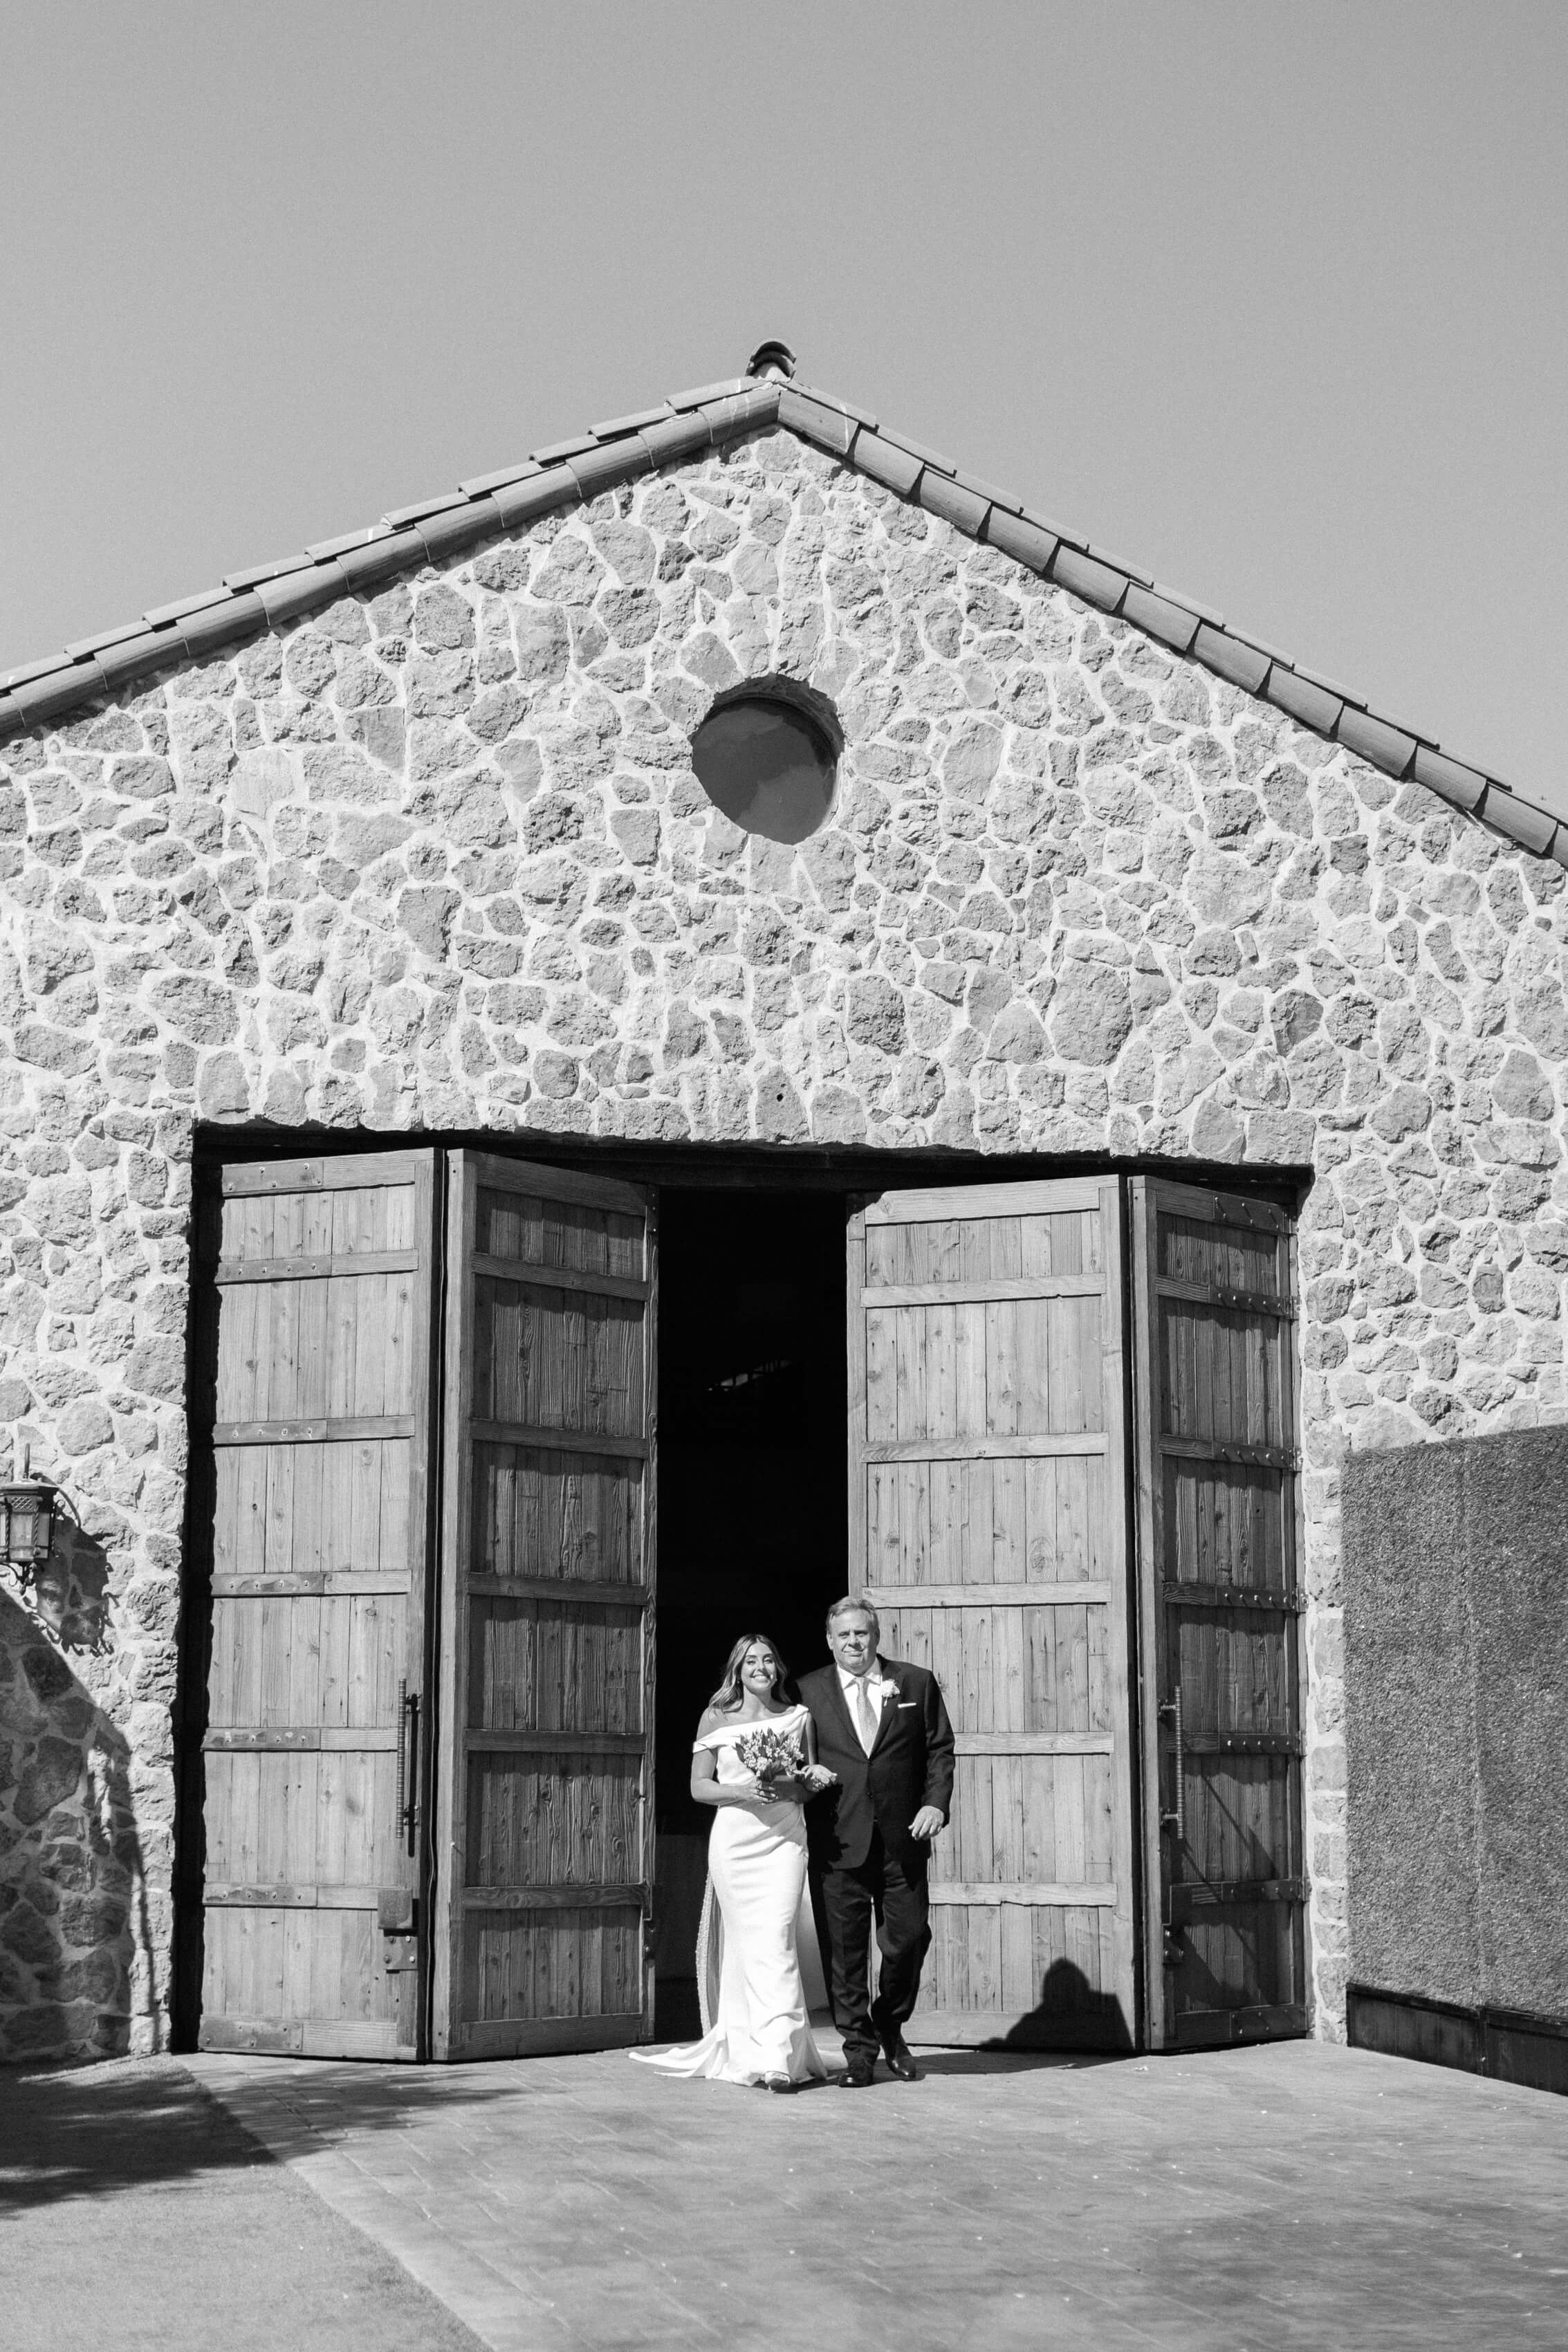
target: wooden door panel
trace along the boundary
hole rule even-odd
[[[1231,1464],[1220,1468],[1200,1461],[1166,1455],[1163,1467],[1161,1574],[1170,1581],[1284,1591],[1291,1545],[1287,1516],[1291,1501],[1282,1472],[1268,1466]]]
[[[514,1751],[483,1751],[469,1756],[465,1877],[471,1888],[562,1889],[636,1885],[643,1775],[640,1741],[637,1754],[601,1756],[586,1761],[530,1748]]]
[[[565,1908],[470,1913],[461,1999],[473,2053],[508,2053],[521,2027],[541,2046],[588,2048],[611,2045],[624,2040],[624,2019],[638,2009],[643,1996],[643,1941],[641,1916],[624,1906],[602,1908],[589,1904]]]
[[[1135,2021],[1120,1202],[1114,1183],[1078,1181],[885,1194],[851,1223],[852,1589],[868,1591],[882,1615],[883,1649],[936,1672],[956,1726],[957,1765],[951,1823],[933,1853],[933,1948],[910,2033],[912,2041],[1129,2045]]]
[[[968,1750],[956,1788],[953,1814],[940,1851],[943,1882],[981,1886],[991,1880],[1011,1885],[1108,1885],[1115,1875],[1115,1764],[1107,1746],[1104,1753],[995,1755]]]
[[[1199,1724],[1217,1736],[1275,1732],[1288,1724],[1293,1696],[1290,1655],[1281,1638],[1277,1611],[1235,1605],[1192,1606],[1189,1601],[1175,1622],[1171,1669],[1182,1687],[1193,1730],[1187,1743],[1195,1751]]]
[[[1038,2003],[1041,1986],[1051,1986],[1051,2032],[1067,2046],[1097,2046],[1105,2041],[1105,2002],[1100,1988],[1115,1980],[1119,1966],[1119,1944],[1112,1905],[1076,1904],[1060,1897],[1049,1905],[950,1903],[934,1895],[931,1948],[923,1974],[921,2013],[942,2019],[944,2037],[955,2042],[991,2042],[998,2014],[1029,2013]]]
[[[477,1422],[518,1424],[542,1431],[570,1433],[578,1437],[642,1435],[644,1419],[643,1349],[644,1315],[642,1301],[595,1297],[574,1290],[542,1296],[507,1279],[485,1274],[475,1284],[474,1419]]]
[[[1141,1589],[1145,1661],[1145,1853],[1149,1885],[1160,1893],[1149,1918],[1148,1971],[1164,1996],[1155,2005],[1156,2039],[1179,2045],[1306,2030],[1303,1858],[1291,1234],[1287,1213],[1265,1202],[1140,1180],[1134,1186],[1139,1381]]]
[[[630,1186],[483,1155],[451,1154],[442,1815],[443,1905],[437,1950],[434,2047],[444,2057],[600,2047],[652,2033],[652,1978],[643,1958],[653,1883],[653,1222],[648,1197]]]
[[[410,2058],[419,2054],[422,1970],[420,1759],[408,1741],[423,1690],[428,1559],[428,1426],[434,1237],[434,1155],[411,1152],[225,1166],[198,1214],[198,1490],[210,1496],[211,1612],[202,1707],[203,2046]]]
[[[643,1579],[643,1471],[638,1459],[479,1443],[474,1452],[475,1496],[471,1527],[470,1572],[476,1576],[502,1573],[501,1564],[526,1558],[552,1578],[634,1585]]]
[[[1291,1777],[1281,1766],[1294,1760],[1259,1757],[1225,1758],[1191,1756],[1186,1780],[1186,1842],[1195,1860],[1187,1874],[1197,1887],[1290,1880],[1298,1875],[1299,1850]]]
[[[1193,1915],[1183,1934],[1190,1950],[1183,1968],[1189,1977],[1192,2007],[1197,2013],[1204,2040],[1216,2039],[1214,2013],[1240,2009],[1255,2022],[1259,2014],[1298,2004],[1294,1941],[1289,1907],[1281,1903],[1264,1906],[1249,1903],[1209,1907]]]
[[[324,2057],[382,2058],[400,2054],[392,2042],[402,2019],[396,2014],[417,1979],[413,1973],[389,1980],[397,1990],[388,2000],[380,1948],[382,1942],[375,1910],[270,1907],[211,1908],[205,1927],[214,1979],[229,1987],[235,2012],[204,2025],[203,2047]]]
[[[476,1591],[471,1601],[467,1719],[473,1727],[492,1730],[532,1729],[628,1734],[642,1732],[642,1627],[622,1609],[578,1601],[569,1618],[551,1601],[496,1598]]]

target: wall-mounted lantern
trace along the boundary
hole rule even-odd
[[[53,1482],[28,1478],[28,1449],[24,1444],[20,1453],[21,1479],[0,1486],[0,1561],[14,1570],[24,1586],[38,1573],[50,1556],[54,1536],[57,1487]]]

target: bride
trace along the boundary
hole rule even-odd
[[[703,2040],[660,2053],[632,2051],[631,2056],[673,2074],[706,2077],[789,2092],[827,2073],[809,2023],[798,1943],[798,1920],[812,1934],[805,1895],[807,1849],[801,1800],[831,1778],[816,1765],[815,1732],[808,1708],[785,1702],[780,1688],[788,1671],[772,1641],[752,1634],[735,1643],[721,1682],[700,1722],[693,1753],[692,1797],[716,1811],[709,1843],[709,1877],[696,1952]],[[790,1775],[759,1780],[740,1751],[765,1732],[789,1741],[801,1768]]]

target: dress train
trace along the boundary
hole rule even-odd
[[[696,1956],[702,2040],[658,2052],[632,2051],[632,2057],[671,2074],[757,2084],[768,2075],[784,2074],[792,2082],[826,2078],[827,2070],[810,2029],[802,1963],[821,1991],[822,1972],[807,1887],[805,1822],[799,1803],[780,1802],[719,1808],[709,1833],[709,1869]],[[719,1781],[732,1783],[749,1777],[736,1754],[735,1742],[757,1726],[734,1720],[705,1735],[695,1745],[713,1750]],[[808,1712],[802,1706],[769,1722],[785,1733],[804,1725]]]

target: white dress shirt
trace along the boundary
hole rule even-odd
[[[862,1677],[838,1666],[838,1674],[851,1721],[859,1735],[861,1727],[856,1701],[857,1687],[862,1686],[870,1699],[873,1714],[879,1725],[884,1697],[896,1695],[897,1684],[884,1672],[883,1662],[878,1654]]]

